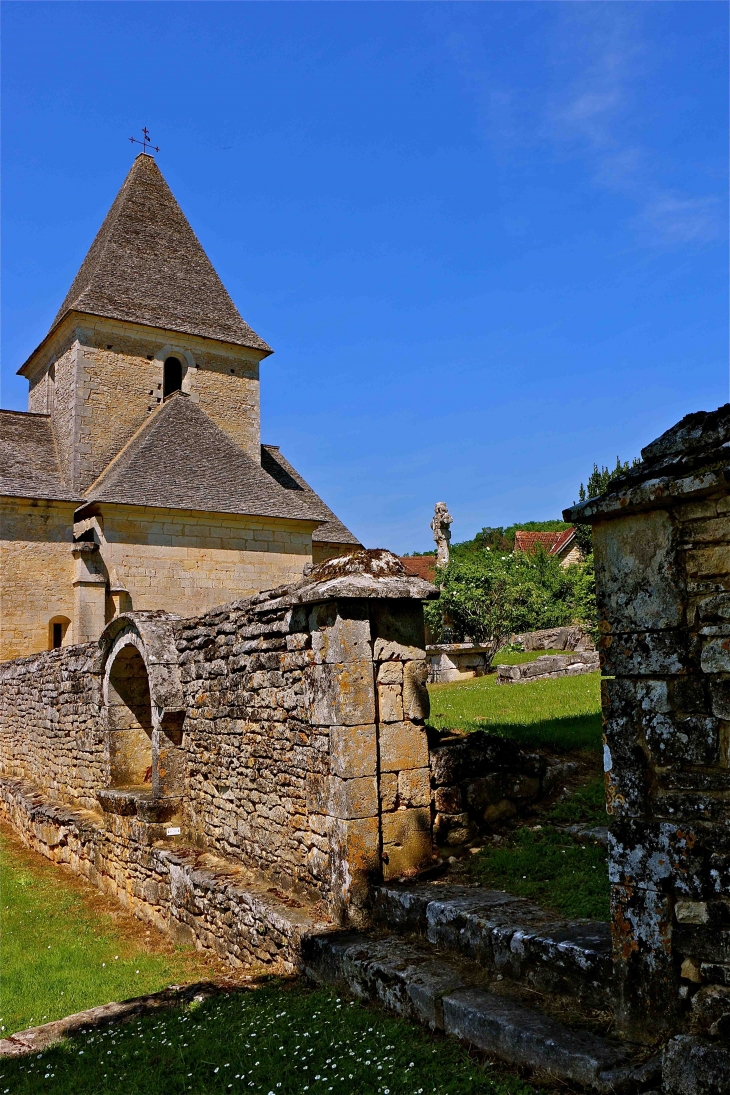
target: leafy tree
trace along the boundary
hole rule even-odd
[[[587,486],[581,483],[579,489],[579,498],[580,502],[599,496],[607,491],[611,482],[617,477],[640,463],[638,458],[622,463],[617,455],[616,467],[612,470],[605,466],[600,468],[594,463],[593,470],[587,481]],[[592,532],[590,524],[576,523],[576,539],[583,553],[587,555],[592,552]]]
[[[577,623],[591,629],[595,626],[595,604],[592,560],[563,569],[557,558],[540,549],[534,553],[512,552],[488,547],[452,556],[449,566],[439,575],[440,599],[425,604],[426,618],[433,641],[463,641],[470,639],[487,646],[490,660],[512,633]]]

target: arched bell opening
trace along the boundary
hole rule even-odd
[[[109,737],[110,787],[152,790],[153,762],[153,727],[149,680],[145,662],[136,646],[129,643],[121,647],[115,657],[109,673],[107,692],[107,713]]]

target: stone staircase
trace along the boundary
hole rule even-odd
[[[336,932],[303,940],[304,963],[308,976],[449,1035],[532,1076],[536,1082],[553,1082],[602,1095],[634,1095],[660,1086],[661,1058],[611,1036],[611,950],[609,925],[587,921],[567,921],[548,914],[530,902],[496,890],[432,883],[386,885],[377,891],[374,928],[368,932]]]

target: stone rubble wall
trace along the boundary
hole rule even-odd
[[[98,809],[96,793],[106,783],[106,763],[101,721],[102,701],[99,676],[93,672],[96,643],[58,649],[0,664],[0,775],[29,780],[52,800],[91,810]]]
[[[441,734],[431,742],[430,761],[434,818],[434,838],[439,845],[456,846],[463,844],[508,819],[526,812],[534,803],[555,792],[578,767],[574,762],[559,760],[524,750],[514,742],[480,731],[466,734]]]
[[[261,964],[287,974],[300,969],[302,940],[310,933],[320,934],[333,929],[323,910],[283,892],[237,865],[190,849],[165,848],[148,842],[144,828],[137,819],[114,817],[110,826],[96,814],[50,803],[30,784],[4,778],[0,782],[0,815],[11,825],[27,845],[55,863],[67,865],[142,920],[171,936],[177,943],[213,953],[235,966]]]
[[[128,863],[131,878],[151,847],[189,847],[258,872],[273,885],[310,901],[322,901],[332,917],[354,923],[366,920],[373,882],[415,871],[431,862],[432,850],[428,747],[424,723],[428,710],[421,598],[433,589],[422,581],[387,572],[398,563],[389,553],[361,552],[366,564],[386,573],[349,575],[347,558],[322,563],[320,576],[256,595],[189,620],[154,611],[124,613],[109,624],[98,643],[49,652],[0,666],[0,775],[29,783],[50,805],[88,810],[115,846],[102,861]],[[127,770],[118,762],[127,741],[141,742],[137,715],[130,721],[106,682],[118,656],[131,643],[144,658],[149,679],[151,763],[145,785],[112,787],[112,773]],[[128,767],[142,774],[146,764]]]

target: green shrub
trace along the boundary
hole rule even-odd
[[[558,559],[542,550],[510,553],[486,547],[463,554],[455,551],[448,566],[439,576],[440,598],[425,605],[426,620],[434,641],[464,642],[468,639],[490,646],[492,657],[512,633],[575,624],[594,630],[596,621],[594,572],[592,555],[583,563],[563,568]]]

